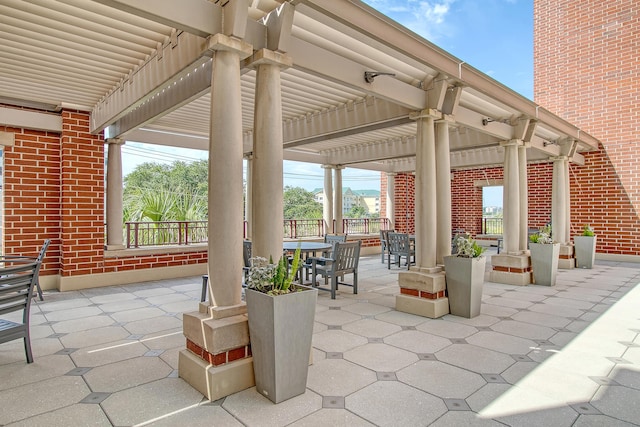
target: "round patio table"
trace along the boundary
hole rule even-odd
[[[328,243],[321,242],[303,241],[284,241],[283,244],[283,249],[289,251],[294,251],[300,246],[300,251],[306,255],[305,258],[307,258],[311,254],[315,257],[316,252],[320,252],[332,249],[332,244]]]

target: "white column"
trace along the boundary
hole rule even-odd
[[[527,167],[526,144],[518,146],[519,186],[519,207],[520,211],[519,238],[519,249],[523,251],[527,250],[528,240],[528,186]]]
[[[436,155],[435,140],[434,117],[421,113],[415,117],[417,121],[416,173],[415,194],[415,207],[416,257],[416,267],[431,268],[436,267],[437,206],[436,177]]]
[[[387,180],[386,197],[386,218],[388,218],[390,223],[389,225],[390,229],[395,229],[395,173],[386,173]]]
[[[240,80],[240,59],[250,55],[252,51],[251,45],[217,33],[209,45],[214,49],[211,92],[208,197],[209,226],[208,261],[210,304],[219,307],[232,306],[241,304],[242,260],[242,232],[243,220],[242,189],[243,149],[241,91]]]
[[[107,249],[122,249],[126,246],[123,243],[123,184],[122,167],[121,148],[124,142],[122,139],[115,138],[105,140],[108,145],[107,169],[106,192],[106,214],[107,236]]]
[[[332,170],[332,166],[328,165],[323,165],[324,173],[323,200],[323,219],[326,226],[325,233],[333,233],[333,210],[334,206],[333,201],[333,193]]]
[[[245,157],[246,165],[246,179],[245,183],[246,187],[245,198],[245,217],[247,225],[246,226],[246,238],[250,241],[252,237],[253,223],[252,217],[253,195],[252,175],[253,165],[252,156],[250,155]]]
[[[335,233],[342,234],[344,229],[343,226],[343,204],[342,181],[342,169],[344,169],[344,166],[336,166],[334,170],[334,209],[335,229]]]
[[[565,165],[568,159],[566,156],[558,156],[553,158],[552,197],[552,213],[551,217],[552,227],[552,236],[554,241],[564,244],[569,242],[565,239],[567,235],[567,187],[566,170]]]
[[[568,244],[571,240],[571,208],[570,197],[571,193],[569,164],[568,158],[564,165],[565,171],[566,182],[565,191],[566,199],[565,203],[566,209],[566,228],[565,232],[564,241]]]
[[[435,123],[436,177],[437,209],[437,231],[436,264],[444,264],[444,256],[451,255],[452,222],[451,215],[451,177],[449,139],[449,123],[444,120]]]
[[[504,248],[505,253],[515,253],[519,252],[520,246],[520,180],[518,154],[518,146],[521,144],[516,140],[512,140],[501,143],[504,147],[505,151],[504,170],[503,204]]]
[[[280,73],[282,67],[291,66],[291,59],[285,55],[264,49],[254,54],[254,60],[250,65],[257,69],[256,78],[254,117],[253,172],[253,204],[252,255],[278,260],[282,256],[283,230],[283,146],[281,84]]]

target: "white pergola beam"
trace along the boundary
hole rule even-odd
[[[13,108],[0,107],[0,125],[11,127],[47,131],[60,133],[62,130],[62,117],[57,114],[50,114],[34,111],[24,110]]]
[[[377,77],[372,83],[367,83],[364,79],[364,72],[369,70],[366,66],[314,45],[298,38],[292,36],[289,53],[294,60],[293,68],[324,78],[337,83],[346,85],[382,99],[390,101],[408,109],[419,110],[425,109],[427,105],[427,96],[423,90],[394,78]]]
[[[222,32],[222,7],[207,0],[182,0],[178,2],[171,0],[92,0],[98,3],[156,22],[202,37]]]

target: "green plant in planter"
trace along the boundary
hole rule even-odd
[[[529,238],[530,242],[534,243],[547,244],[552,244],[553,242],[551,235],[551,225],[547,225],[539,229],[539,231],[533,234]]]
[[[295,285],[292,286],[296,274],[298,270],[300,258],[300,247],[298,247],[294,254],[290,268],[288,265],[288,260],[286,256],[282,256],[276,265],[271,256],[269,262],[263,257],[252,257],[248,276],[247,285],[248,288],[270,295],[280,295],[299,291]]]
[[[595,233],[593,229],[590,225],[587,224],[583,226],[582,233],[581,235],[584,236],[592,237],[595,236]]]
[[[478,244],[469,234],[459,234],[455,236],[454,241],[455,251],[456,251],[455,255],[459,257],[472,258],[480,257],[484,253],[486,249]]]

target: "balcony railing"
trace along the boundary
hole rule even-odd
[[[129,222],[125,223],[127,248],[135,248],[153,246],[178,245],[187,245],[197,243],[204,243],[208,241],[208,236],[207,221],[163,221],[161,222]]]
[[[482,218],[482,227],[481,225],[482,234],[499,235],[503,235],[503,218],[484,217],[486,218]]]
[[[188,245],[198,243],[206,243],[208,239],[208,221],[164,221],[162,222],[129,222],[125,223],[126,242],[127,248],[135,248],[155,246],[178,245]],[[284,237],[289,238],[322,237],[326,234],[335,231],[335,227],[328,231],[323,219],[290,219],[283,222]],[[343,219],[343,229],[346,234],[378,234],[381,229],[388,229],[390,224],[388,218],[359,218],[355,219]],[[246,220],[243,229],[246,238]]]

